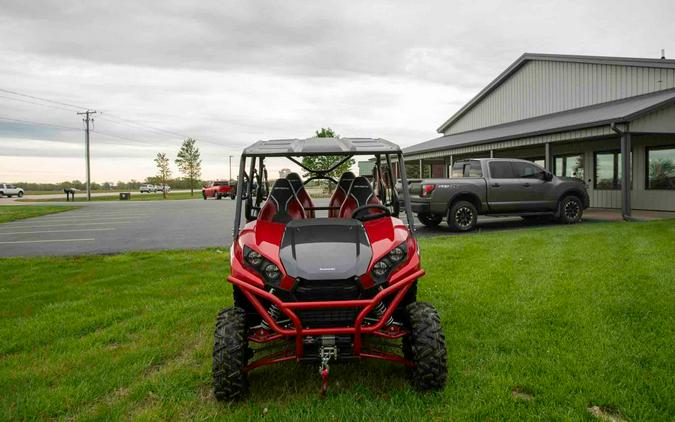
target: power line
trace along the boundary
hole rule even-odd
[[[16,91],[0,88],[0,91],[11,94],[34,99],[51,103],[74,108],[78,110],[87,109],[87,107],[81,106],[76,105],[64,102],[53,100],[46,98],[36,96],[22,93]]]
[[[64,110],[70,112],[74,111],[73,110],[63,107],[55,105],[36,102],[7,96],[0,95],[0,98],[2,98],[10,100],[24,103],[37,105],[46,107],[54,109]]]
[[[17,119],[0,116],[0,120],[15,122],[26,125],[34,125],[50,127],[68,130],[72,130],[79,131],[83,129],[77,128],[66,126],[53,124],[49,123],[32,121],[27,120]]]
[[[9,121],[31,126],[43,126],[67,130],[80,131],[85,129],[54,124],[27,120],[17,119],[0,116],[0,120]],[[144,142],[137,139],[130,138],[103,132],[96,130],[95,133],[101,136],[112,138],[120,139],[142,144],[146,142]]]
[[[122,125],[136,129],[143,129],[164,134],[173,136],[184,139],[190,136],[176,132],[170,131],[134,121],[122,118],[105,112],[101,112],[100,118],[105,119],[112,123]]]
[[[170,135],[182,139],[187,138],[191,136],[177,132],[163,129],[113,115],[109,113],[99,112],[104,115],[99,117],[116,124],[125,125],[134,129],[144,129],[151,133],[153,132],[159,134]],[[48,98],[27,94],[12,90],[0,88],[0,92],[4,92],[10,94],[58,105],[73,108],[74,110],[58,107],[69,112],[85,109],[89,109],[89,107],[81,106],[61,101],[53,100]],[[54,107],[49,105],[5,96],[0,97],[16,101],[37,105],[49,107]],[[38,122],[22,121],[15,119],[13,121],[24,123],[30,123],[38,125],[55,127],[64,129],[68,127]],[[198,139],[200,142],[220,147],[228,147],[228,145],[203,139]],[[135,142],[140,142],[131,138],[127,138],[114,135],[106,134],[97,130],[96,133],[107,136]],[[67,128],[72,130],[74,128]]]

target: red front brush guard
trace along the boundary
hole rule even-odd
[[[361,348],[362,342],[361,334],[371,334],[389,338],[397,338],[402,335],[392,334],[380,330],[389,319],[413,283],[425,274],[424,270],[419,269],[380,291],[371,299],[346,300],[340,301],[290,302],[284,302],[274,295],[260,288],[245,282],[233,276],[228,276],[228,281],[238,287],[256,310],[276,334],[266,340],[269,341],[287,337],[295,336],[295,354],[288,351],[275,354],[259,360],[248,365],[247,370],[268,364],[295,359],[299,360],[303,354],[303,336],[324,335],[354,335],[353,356],[381,359],[400,362],[410,366],[411,362],[399,356],[382,352],[362,352]],[[293,310],[300,309],[324,309],[326,308],[362,308],[354,322],[354,327],[307,328],[303,327],[299,318]],[[274,321],[260,302],[258,297],[262,297],[277,306],[292,322],[294,328],[283,328]],[[364,319],[383,298],[395,293],[384,315],[374,324],[363,326]]]

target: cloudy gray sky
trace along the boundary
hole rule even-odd
[[[343,136],[385,137],[404,146],[436,137],[434,129],[524,52],[658,57],[661,47],[675,57],[675,4],[672,0],[612,1],[241,1],[50,1],[0,0],[0,180],[53,181],[84,178],[82,123],[72,108],[6,92],[11,91],[98,110],[92,141],[92,177],[96,182],[141,179],[154,173],[152,158],[158,150],[174,156],[184,134],[197,138],[203,154],[205,179],[227,176],[227,155],[237,155],[243,146],[260,139],[310,136],[317,128],[330,126]]]

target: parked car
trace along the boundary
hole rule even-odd
[[[214,198],[219,200],[225,197],[229,197],[234,200],[236,195],[236,182],[232,181],[227,181],[221,180],[211,182],[206,186],[202,188],[202,195],[205,200],[208,198]]]
[[[156,188],[156,192],[162,192],[169,193],[171,188],[167,185],[156,185],[155,188]]]
[[[155,185],[151,184],[142,184],[139,189],[140,191],[140,193],[154,193],[158,191],[157,187]]]
[[[410,180],[409,187],[412,208],[421,223],[429,227],[437,226],[445,217],[451,229],[458,231],[467,231],[475,228],[478,215],[508,216],[520,216],[526,219],[536,219],[554,217],[567,224],[576,223],[581,220],[583,212],[589,205],[589,197],[584,182],[579,179],[567,177],[558,177],[541,167],[529,161],[516,159],[487,158],[457,161],[453,166],[450,179],[426,179]]]
[[[21,188],[11,184],[0,184],[0,197],[5,196],[10,197],[14,196],[21,197],[24,195],[24,190]]]

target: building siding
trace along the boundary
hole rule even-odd
[[[528,62],[444,131],[445,135],[453,134],[543,115],[648,93],[675,87],[675,68],[662,68],[569,62],[563,62],[534,60]]]

